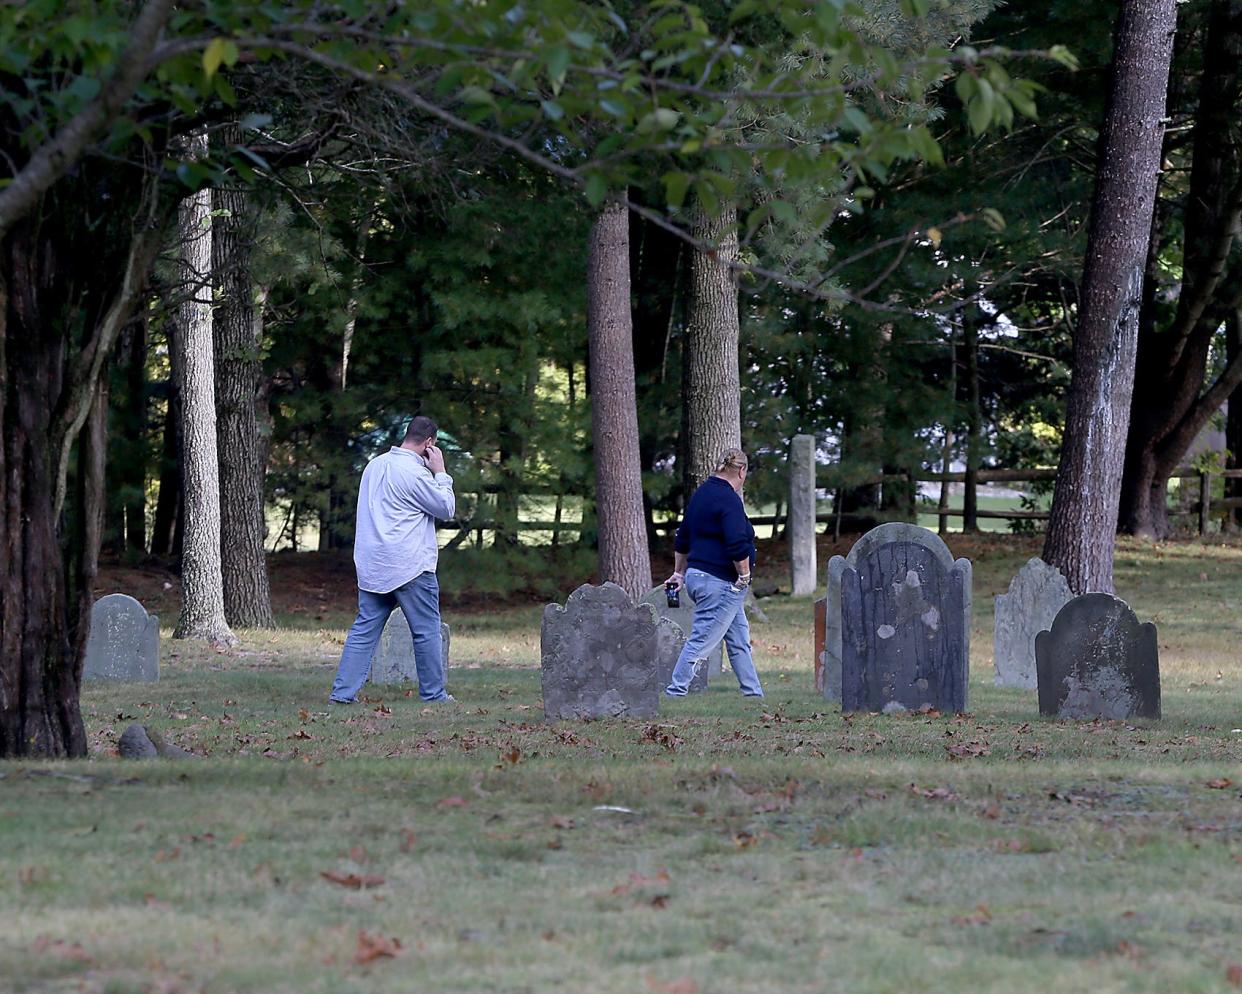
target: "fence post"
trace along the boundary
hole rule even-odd
[[[1207,534],[1209,527],[1211,484],[1211,474],[1206,471],[1200,471],[1199,532],[1201,537]]]

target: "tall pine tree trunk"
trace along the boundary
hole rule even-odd
[[[174,638],[205,639],[215,644],[231,645],[237,642],[225,618],[221,558],[221,527],[211,292],[212,247],[211,215],[211,190],[205,189],[183,199],[179,207],[182,303],[179,308],[174,342],[179,353],[173,367],[178,379],[182,413],[184,513],[185,521],[182,556],[182,606]],[[206,138],[196,138],[194,152],[205,152]]]
[[[687,411],[690,492],[715,471],[718,458],[725,448],[741,445],[739,350],[740,329],[737,272],[728,264],[738,260],[737,211],[732,205],[715,218],[699,209],[693,228],[694,238],[717,247],[714,252],[696,250],[692,255],[686,343],[687,389],[683,398]]]
[[[262,376],[261,343],[255,336],[259,327],[254,315],[254,289],[249,271],[254,235],[248,192],[230,185],[213,191],[216,211],[211,230],[211,246],[218,301],[212,316],[214,346],[220,505],[221,564],[224,612],[228,624],[248,628],[274,628],[264,543],[266,455],[256,410]]]
[[[1148,319],[1141,328],[1121,497],[1120,527],[1133,534],[1162,539],[1171,532],[1166,506],[1168,481],[1205,425],[1242,380],[1242,361],[1231,362],[1208,389],[1204,389],[1212,344],[1220,325],[1234,305],[1240,271],[1229,266],[1242,218],[1242,154],[1235,125],[1242,92],[1242,1],[1214,0],[1207,26],[1193,136],[1193,157],[1184,209],[1178,216],[1182,226],[1182,279],[1172,324],[1161,326]],[[1148,283],[1156,279],[1157,266],[1149,264]]]
[[[598,524],[600,579],[618,584],[637,600],[651,588],[651,569],[643,511],[630,305],[629,238],[626,206],[611,199],[606,202],[589,236],[587,283],[590,384]]]
[[[1100,142],[1100,153],[1074,345],[1073,376],[1069,393],[1065,432],[1043,558],[1061,570],[1074,594],[1113,591],[1113,551],[1127,427],[1129,418],[1144,266],[1148,246],[1162,146],[1166,92],[1176,12],[1175,0],[1123,0],[1115,35],[1110,98]]]
[[[1226,448],[1228,452],[1227,465],[1229,469],[1242,469],[1242,386],[1234,389],[1229,399],[1225,426]],[[1242,363],[1242,310],[1236,309],[1228,316],[1226,324],[1226,350],[1227,364]],[[1233,508],[1226,513],[1225,526],[1228,531],[1236,533],[1242,526],[1242,508]],[[1225,493],[1227,497],[1242,498],[1242,477],[1226,480]]]
[[[980,390],[978,364],[978,306],[971,302],[963,312],[963,347],[965,362],[965,380],[967,411],[967,435],[963,511],[963,531],[967,533],[978,533],[978,474],[982,458],[982,426]]]

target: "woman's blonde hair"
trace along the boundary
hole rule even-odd
[[[743,450],[737,447],[729,447],[724,450],[719,457],[715,472],[719,473],[728,470],[734,470],[746,468],[748,464],[747,456]]]

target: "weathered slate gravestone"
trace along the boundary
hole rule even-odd
[[[689,638],[692,628],[695,603],[688,590],[683,586],[680,595],[680,608],[668,608],[664,586],[659,586],[644,596],[642,603],[653,605],[660,617],[669,619],[678,626],[685,639]],[[705,680],[720,676],[722,672],[723,643],[718,643],[706,653],[708,666],[703,676]],[[695,689],[693,683],[691,689]]]
[[[815,436],[807,434],[798,434],[791,441],[789,465],[790,479],[789,510],[787,527],[791,556],[791,576],[793,597],[814,594],[816,583],[816,537]]]
[[[814,685],[817,693],[824,694],[827,597],[816,599],[813,604],[814,618],[814,642],[813,649],[814,671]]]
[[[1157,639],[1155,624],[1139,622],[1133,610],[1123,601],[1107,593],[1090,593],[1072,599],[1060,609],[1049,631],[1039,632],[1035,642],[1039,708],[1042,715],[1072,718],[1124,719],[1134,717],[1159,718],[1161,714]]]
[[[1073,597],[1067,582],[1059,569],[1034,556],[1020,570],[1010,584],[1007,593],[995,596],[994,645],[995,684],[1034,690],[1037,686],[1035,662],[1035,639],[1039,632],[1050,629],[1058,612]]]
[[[102,679],[135,682],[153,682],[159,680],[159,636],[158,617],[149,614],[137,600],[125,594],[113,593],[100,598],[92,605],[90,633],[86,647],[83,674],[83,680]]]
[[[417,683],[417,673],[411,631],[401,609],[396,607],[391,613],[382,633],[371,662],[369,682],[383,684],[410,681]],[[449,626],[442,622],[440,631],[443,666],[447,669],[449,664],[450,636]]]
[[[825,623],[824,696],[841,700],[843,711],[880,711],[893,701],[911,711],[927,705],[942,710],[965,711],[967,698],[972,568],[968,559],[954,561],[945,543],[931,531],[908,523],[892,522],[878,526],[857,541],[847,557],[834,556],[829,565],[829,589]]]
[[[607,583],[599,586],[584,584],[571,593],[564,607],[552,603],[545,607],[541,630],[541,672],[545,719],[552,720],[610,717],[645,717],[657,714],[660,698],[685,639],[675,622],[660,618],[650,604],[634,602],[618,585]]]

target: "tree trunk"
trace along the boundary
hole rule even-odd
[[[1225,429],[1228,469],[1242,469],[1242,388],[1235,388],[1229,399]],[[1242,310],[1235,310],[1227,320],[1226,358],[1227,364],[1242,362]],[[1235,508],[1226,512],[1225,529],[1234,534],[1242,528],[1242,508]],[[1225,496],[1235,498],[1242,497],[1242,478],[1226,479]]]
[[[978,307],[972,302],[963,310],[963,347],[965,362],[965,378],[967,413],[966,465],[963,497],[963,533],[978,533],[978,474],[982,457],[982,424],[978,362]]]
[[[610,199],[604,206],[589,236],[587,284],[590,379],[601,580],[615,582],[637,600],[651,588],[650,560],[643,516],[641,471],[637,456],[638,432],[631,322],[627,208]]]
[[[949,354],[950,359],[949,370],[949,385],[948,392],[950,403],[949,410],[946,415],[941,457],[941,470],[946,478],[951,469],[954,441],[954,425],[957,408],[957,364],[956,345],[953,339],[953,333],[950,327]],[[942,512],[948,509],[950,504],[951,485],[947,479],[942,479],[937,509]],[[948,531],[949,516],[942,513],[938,520],[938,533],[944,536]]]
[[[216,285],[216,307],[211,316],[214,342],[222,584],[225,619],[231,625],[249,628],[274,628],[265,551],[265,453],[257,413],[262,375],[261,351],[254,311],[254,289],[250,276],[250,260],[254,237],[253,220],[246,190],[224,186],[213,193],[216,212],[211,229],[211,248]]]
[[[1227,269],[1242,217],[1242,172],[1234,123],[1242,93],[1242,1],[1217,0],[1212,5],[1205,37],[1204,61],[1193,135],[1193,158],[1185,207],[1181,215],[1183,234],[1183,275],[1172,327],[1158,327],[1153,319],[1141,328],[1121,499],[1120,523],[1124,531],[1161,539],[1171,531],[1165,504],[1168,480],[1197,436],[1242,378],[1242,362],[1230,363],[1214,385],[1203,390],[1213,338],[1228,313],[1238,304],[1240,272]],[[1149,283],[1155,280],[1154,267],[1149,266]]]
[[[696,214],[693,236],[717,247],[714,253],[695,251],[692,256],[685,362],[688,368],[688,388],[683,398],[688,414],[688,454],[692,491],[714,472],[723,449],[741,445],[738,288],[736,272],[728,263],[738,261],[737,208],[731,206],[715,219],[701,210]]]
[[[151,534],[151,551],[152,555],[180,556],[180,546],[176,537],[180,530],[179,522],[182,515],[182,464],[180,435],[182,419],[176,372],[171,370],[166,386],[167,391],[158,490]],[[168,352],[170,364],[175,361],[177,353],[173,321],[164,325],[168,330]]]
[[[1123,0],[1116,30],[1110,96],[1104,123],[1073,352],[1073,376],[1068,398],[1066,427],[1043,558],[1061,570],[1074,594],[1113,591],[1113,552],[1126,432],[1129,418],[1142,285],[1161,155],[1166,92],[1176,11],[1174,0]]]
[[[106,360],[131,312],[160,241],[141,205],[147,189],[123,168],[105,178],[118,204],[130,204],[122,226],[103,226],[83,250],[81,218],[93,202],[101,175],[85,166],[59,189],[55,201],[42,201],[32,212],[37,221],[17,221],[0,241],[0,550],[0,756],[83,756],[88,745],[78,701],[101,534],[104,493],[106,390],[101,388]]]
[[[205,189],[183,199],[179,208],[181,291],[186,297],[178,310],[177,331],[173,338],[179,354],[174,365],[181,397],[184,456],[184,543],[182,553],[182,608],[173,638],[205,639],[215,644],[233,645],[237,642],[225,618],[221,558],[221,522],[211,296],[212,239],[211,224],[211,190]],[[205,137],[194,141],[205,151]]]
[[[148,337],[146,315],[142,314],[127,327],[129,337],[124,348],[127,378],[127,423],[137,444],[138,451],[129,461],[123,482],[126,495],[125,506],[126,546],[135,553],[146,553],[146,489],[148,438],[146,367]]]

